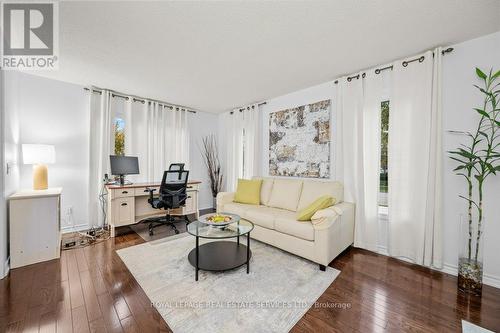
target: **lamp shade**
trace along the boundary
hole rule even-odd
[[[23,164],[50,164],[55,163],[55,148],[53,145],[37,144],[22,144]]]

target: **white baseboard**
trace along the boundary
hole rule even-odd
[[[497,288],[500,288],[500,277],[495,276],[488,274],[483,274],[483,283],[490,286]],[[436,269],[436,270],[455,276],[459,275],[458,274],[458,267],[454,265],[446,264],[444,264],[442,269]]]
[[[0,277],[0,279],[1,279],[5,278],[8,274],[10,270],[10,257],[8,257],[4,263],[3,272],[3,276]]]
[[[483,283],[490,286],[500,289],[500,277],[495,276],[488,274],[483,274]],[[445,273],[455,276],[459,275],[458,274],[458,267],[454,265],[446,264],[445,262],[442,269],[438,269],[433,267],[431,267],[431,269]],[[386,247],[380,246],[379,247],[377,253],[382,255],[389,256],[388,252]],[[403,258],[395,258],[397,259],[412,263],[412,262]]]

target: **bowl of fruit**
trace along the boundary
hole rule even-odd
[[[199,217],[199,221],[202,223],[215,226],[225,226],[238,221],[237,216],[230,214],[218,213],[214,213],[216,214],[210,214],[204,215]]]

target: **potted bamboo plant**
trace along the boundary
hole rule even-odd
[[[202,152],[205,164],[209,176],[210,186],[213,198],[213,207],[216,208],[216,196],[221,190],[223,182],[223,175],[221,170],[221,166],[218,153],[218,149],[216,139],[214,134],[206,136],[202,139],[203,148],[202,146]]]
[[[482,95],[484,99],[480,108],[474,108],[480,117],[475,132],[467,132],[469,143],[449,152],[450,158],[459,163],[454,172],[466,180],[467,188],[467,195],[459,195],[467,203],[467,212],[466,217],[461,216],[460,221],[461,248],[458,260],[458,289],[475,295],[480,295],[482,290],[483,264],[482,254],[484,226],[486,219],[484,215],[483,192],[486,180],[500,172],[500,110],[498,104],[498,100],[500,92],[500,71],[495,72],[491,69],[487,75],[477,67],[476,73],[481,82],[480,86],[474,85]]]

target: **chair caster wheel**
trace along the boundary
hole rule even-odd
[[[177,230],[175,230],[175,234],[179,234],[179,231]]]
[[[149,231],[149,236],[153,236],[153,234],[154,234],[152,230]]]

